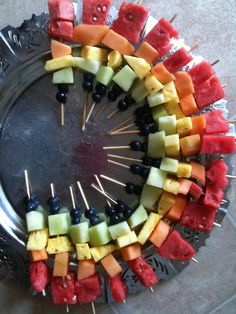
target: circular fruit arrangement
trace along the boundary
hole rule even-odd
[[[90,205],[79,180],[77,186],[85,205],[85,213],[77,203],[73,186],[69,187],[72,209],[67,212],[61,205],[60,199],[51,183],[51,195],[47,202],[51,212],[47,215],[40,205],[38,199],[32,192],[28,171],[25,169],[26,196],[24,200],[28,237],[26,248],[30,257],[30,280],[33,291],[44,293],[50,285],[53,303],[66,305],[91,303],[95,312],[94,302],[102,296],[104,281],[108,283],[112,302],[126,302],[128,289],[122,267],[125,263],[143,286],[151,290],[160,280],[145,256],[145,249],[152,247],[161,258],[173,261],[197,262],[195,257],[196,249],[183,237],[176,227],[177,223],[199,233],[209,233],[215,225],[220,225],[214,220],[224,197],[224,190],[228,184],[227,175],[228,167],[222,158],[224,154],[234,154],[236,137],[229,135],[229,123],[217,105],[224,97],[224,90],[213,69],[213,65],[204,60],[196,60],[192,54],[194,47],[189,49],[178,38],[178,33],[171,22],[163,18],[147,33],[147,23],[149,10],[141,4],[124,2],[120,8],[116,19],[107,27],[112,0],[88,0],[83,2],[82,22],[76,25],[73,2],[66,0],[49,0],[48,32],[51,39],[51,59],[45,62],[45,71],[52,73],[52,83],[57,86],[56,99],[59,105],[61,129],[68,123],[64,106],[69,106],[68,97],[72,84],[76,84],[74,73],[80,71],[83,77],[82,87],[84,91],[83,110],[80,127],[82,132],[86,132],[89,125],[96,122],[103,114],[109,120],[133,107],[134,113],[106,132],[112,138],[121,136],[124,145],[103,146],[103,151],[108,153],[108,163],[142,178],[145,184],[139,185],[134,182],[126,182],[103,174],[95,175],[96,183],[91,185],[107,202],[103,215]],[[118,199],[103,187],[100,178],[123,188],[126,193],[138,197],[140,204],[133,206]],[[125,136],[140,135],[142,140],[125,141]],[[53,267],[49,267],[48,260],[53,261]],[[142,153],[143,157],[137,157],[136,152]],[[132,151],[133,155],[122,153]],[[89,106],[89,96],[93,102]],[[128,165],[128,160],[134,164]]]

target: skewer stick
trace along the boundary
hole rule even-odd
[[[122,135],[135,134],[139,134],[142,132],[139,130],[131,130],[127,131],[122,131],[114,132],[109,135],[113,136]]]
[[[100,177],[104,179],[117,184],[121,186],[126,187],[126,184],[123,183],[119,181],[109,177],[101,174]]]
[[[93,314],[96,314],[95,305],[94,307],[94,302],[91,302],[92,310]]]
[[[150,287],[149,289],[153,294],[154,290],[153,287]]]
[[[192,257],[191,259],[194,263],[198,263],[198,259],[197,261],[196,259]]]
[[[222,225],[218,223],[214,222],[213,225],[217,227],[222,228]]]
[[[228,120],[229,123],[236,124],[236,120]]]
[[[50,186],[51,192],[51,196],[54,197],[55,197],[55,187],[53,183],[51,183]]]
[[[221,61],[219,59],[215,61],[211,64],[212,67]]]
[[[31,194],[29,180],[28,171],[26,170],[24,170],[25,182],[27,195],[30,200]]]
[[[91,116],[96,105],[96,103],[95,101],[92,105],[91,109],[90,110],[86,119],[86,122],[87,124]]]
[[[99,179],[97,175],[94,175],[95,178],[99,186],[103,193],[105,193],[105,192],[100,180]],[[109,207],[110,206],[111,208],[111,204],[110,201],[106,198],[106,201]]]
[[[177,16],[177,14],[176,14],[168,21],[171,23],[173,23]]]
[[[134,119],[134,117],[132,116],[130,117],[126,120],[122,122],[118,125],[107,132],[108,134],[113,132],[117,130],[122,126]]]
[[[236,176],[234,175],[226,175],[227,178],[236,179]]]
[[[135,126],[135,123],[132,123],[128,124],[129,125],[123,127],[119,129],[109,133],[111,135],[112,135],[118,132],[126,130],[131,127]]]
[[[61,126],[64,126],[65,125],[65,121],[64,108],[64,103],[61,103]]]
[[[79,189],[85,205],[87,210],[89,209],[89,206],[83,190],[81,185],[79,181],[77,181],[77,184]]]
[[[96,114],[94,118],[94,120],[95,122],[98,118],[109,105],[110,103],[108,100],[102,107],[101,109],[100,107],[100,109]]]
[[[124,149],[128,149],[131,147],[129,146],[109,146],[107,147],[103,147],[103,150],[109,150]]]
[[[94,184],[91,184],[91,188],[92,187],[96,190],[101,194],[105,196],[106,196],[106,198],[113,202],[115,204],[117,204],[117,202],[109,195],[104,191],[103,193],[103,191],[99,189],[99,187]]]
[[[69,307],[70,306],[66,305],[66,312],[69,313],[70,311],[69,312]]]
[[[113,154],[109,154],[106,156],[111,157],[124,160],[138,162],[142,163],[142,160],[140,159],[132,158],[124,156],[117,155]]]
[[[189,52],[191,52],[197,49],[199,46],[198,44],[193,44],[190,49]]]
[[[45,298],[46,294],[45,289],[42,290],[42,294]]]
[[[76,209],[76,203],[74,194],[73,187],[71,186],[69,186],[70,194],[72,202],[73,208]]]
[[[83,109],[82,124],[81,130],[84,132],[86,128],[86,119],[87,109],[88,95],[88,91],[86,91],[84,96]]]
[[[112,160],[108,159],[107,158],[108,163],[110,163],[124,168],[129,169],[130,167],[126,165]]]
[[[107,119],[110,119],[111,118],[119,112],[119,110],[117,109],[115,110],[107,116]]]

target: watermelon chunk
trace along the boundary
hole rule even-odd
[[[48,35],[54,38],[58,38],[67,41],[72,41],[73,39],[73,25],[71,22],[65,21],[49,21],[48,24]]]
[[[222,190],[218,187],[215,185],[211,184],[207,184],[205,194],[203,201],[203,204],[211,208],[216,210],[219,208],[224,196],[224,194]]]
[[[193,83],[195,87],[198,87],[205,82],[215,75],[215,73],[211,65],[207,61],[203,60],[203,61],[196,65],[188,71],[188,74],[191,76],[192,80]]]
[[[82,19],[84,24],[89,24],[102,25],[106,24],[108,17],[112,1],[110,0],[86,0],[84,1],[83,2],[83,8]]]
[[[164,64],[169,72],[174,73],[175,73],[190,62],[193,58],[189,52],[184,48],[180,48],[166,60],[165,59]]]
[[[221,160],[216,160],[211,166],[206,173],[206,177],[215,185],[220,188],[223,189],[228,185],[228,181],[226,177],[226,175],[228,171],[228,166]]]
[[[148,15],[149,12],[147,8],[141,5],[139,5],[135,3],[129,3],[123,2],[118,13],[118,18],[113,22],[112,26],[112,30],[128,39],[130,41],[134,43],[138,43],[140,40],[141,33],[145,25]]]
[[[212,210],[206,206],[202,204],[198,203],[188,202],[185,208],[181,217],[180,224],[180,225],[192,228],[192,229],[197,230],[203,232],[209,232],[212,230],[215,217],[215,211]]]
[[[208,112],[205,114],[206,122],[206,126],[205,133],[208,134],[217,134],[228,133],[229,131],[229,125],[228,121],[224,118],[221,110],[213,110],[215,111]]]
[[[193,198],[193,199],[198,200],[202,194],[202,192],[203,192],[201,187],[194,182],[192,184],[189,192],[190,194]]]
[[[208,135],[204,135],[203,134],[202,139],[200,154],[233,154],[236,148],[235,141],[235,137],[233,136],[226,136]]]
[[[158,24],[158,26],[159,32],[162,33],[167,33],[169,34],[171,38],[175,38],[178,39],[179,35],[179,33],[178,32],[168,20],[164,18],[161,18],[155,27],[157,27]]]
[[[126,298],[128,293],[128,289],[125,283],[120,274],[118,274],[118,275],[112,278],[109,278],[110,287],[111,291],[114,301],[118,303],[119,302],[123,302]]]
[[[220,82],[217,77],[213,76],[198,87],[195,91],[194,97],[199,108],[201,109],[212,104],[221,99],[224,98],[224,91],[222,87]]]
[[[42,261],[38,261],[30,264],[29,270],[30,278],[30,282],[33,290],[37,292],[42,292],[45,288],[50,280],[50,272],[48,266]]]
[[[48,3],[49,15],[49,19],[52,20],[61,21],[59,20],[74,22],[74,10],[73,1],[67,0],[49,0]]]
[[[141,283],[147,288],[149,288],[159,283],[158,278],[157,278],[155,273],[149,264],[146,263],[142,257],[138,257],[138,258],[128,262],[128,265]]]
[[[87,304],[93,302],[99,297],[101,296],[102,292],[101,285],[101,281],[99,276],[97,272],[96,274],[85,279],[80,280],[75,282],[75,292],[77,296],[78,303],[81,304]]]
[[[75,275],[74,273],[70,273],[65,277],[52,277],[51,282],[51,291],[54,304],[76,304],[77,302],[77,298],[75,292]]]
[[[181,261],[187,261],[191,259],[196,252],[194,248],[185,240],[183,239],[181,235],[177,230],[173,230],[168,236],[160,248],[156,248],[157,253],[163,257],[169,259],[173,259]]]

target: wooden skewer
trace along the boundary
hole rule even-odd
[[[236,120],[228,120],[229,123],[236,124]]]
[[[121,186],[126,187],[126,184],[123,183],[117,180],[107,176],[101,174],[100,177],[104,179],[117,184]]]
[[[168,21],[171,23],[173,23],[177,16],[177,14],[176,14]]]
[[[88,91],[85,91],[83,106],[83,112],[82,121],[82,125],[81,130],[84,132],[86,128],[86,121],[87,109],[88,95]]]
[[[132,123],[128,124],[129,125],[123,127],[119,129],[109,133],[111,135],[112,135],[118,132],[126,130],[131,127],[135,126],[135,123]]]
[[[197,261],[196,259],[192,257],[191,259],[194,263],[198,263],[198,259]]]
[[[197,49],[199,46],[198,44],[193,44],[190,49],[189,52],[191,52]]]
[[[89,206],[83,190],[81,185],[79,181],[77,181],[77,184],[79,189],[85,205],[87,210],[89,209]]]
[[[219,59],[215,61],[211,64],[212,67],[221,61]]]
[[[94,118],[94,120],[95,122],[98,118],[109,105],[110,103],[110,101],[107,101],[102,107],[101,109],[100,107],[100,109],[96,114]]]
[[[130,117],[126,120],[122,122],[118,125],[107,132],[109,134],[117,130],[122,126],[134,119],[134,117],[132,116]]]
[[[119,112],[119,110],[117,109],[115,110],[107,116],[107,119],[110,119],[111,118]]]
[[[97,175],[94,175],[95,178],[99,186],[103,193],[105,193],[105,192],[100,180],[99,179]],[[109,207],[110,206],[111,208],[111,204],[109,200],[108,199],[107,197],[106,200],[106,201]]]
[[[45,289],[43,289],[42,292],[43,297],[47,296],[46,295]]]
[[[227,178],[236,179],[236,176],[234,175],[226,175]]]
[[[70,306],[66,305],[66,312],[69,313],[70,311],[69,312],[69,307]]]
[[[109,146],[107,147],[103,147],[103,150],[109,150],[124,149],[128,149],[131,147],[129,146]]]
[[[150,287],[149,289],[153,294],[154,290],[153,287]]]
[[[72,202],[72,205],[75,210],[76,208],[76,202],[74,194],[73,187],[71,186],[69,186],[70,194]]]
[[[50,186],[51,192],[51,196],[54,197],[55,197],[55,187],[53,183],[51,183]]]
[[[135,134],[139,134],[142,132],[139,130],[130,130],[126,131],[122,131],[114,132],[109,135],[113,136],[124,135]]]
[[[31,194],[30,185],[29,180],[28,171],[26,170],[24,170],[25,182],[27,195],[30,200]]]
[[[214,222],[213,225],[217,227],[222,228],[222,225],[218,223]]]
[[[92,105],[90,110],[86,119],[86,122],[87,124],[91,116],[96,105],[96,103],[95,101]]]
[[[91,188],[92,187],[96,190],[101,194],[105,196],[106,196],[106,198],[113,202],[114,204],[118,204],[117,203],[109,194],[104,191],[103,193],[103,191],[99,189],[99,187],[94,184],[91,184]]]
[[[109,154],[106,156],[115,158],[129,161],[133,161],[142,163],[143,161],[140,159],[132,158],[124,156],[117,155],[113,154]]]
[[[94,307],[94,302],[91,302],[92,310],[93,314],[96,314],[95,305]]]
[[[130,167],[126,165],[112,160],[108,159],[107,158],[108,163],[109,163],[120,166],[121,167],[128,169],[130,169]]]
[[[64,108],[64,103],[61,103],[61,126],[64,126],[65,124]]]

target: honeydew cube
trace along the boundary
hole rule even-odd
[[[175,85],[173,81],[172,81],[168,83],[163,86],[163,90],[162,91],[164,96],[165,102],[173,101],[177,101],[175,102],[179,103],[179,100],[178,95],[176,90]]]
[[[63,213],[68,213],[71,211],[66,207],[62,207],[59,212],[60,214]]]
[[[100,83],[101,83],[106,86],[109,86],[110,82],[111,83],[113,75],[114,75],[114,71],[111,67],[107,66],[101,66],[100,70],[99,71],[96,76],[96,80]]]
[[[158,222],[161,220],[162,216],[158,214],[154,213],[150,213],[150,214],[147,220],[141,230],[138,236],[138,240],[141,245],[144,245],[155,228]]]
[[[149,176],[148,176],[146,184],[149,185],[159,188],[163,188],[165,181],[165,180],[167,176],[167,172],[164,171],[154,167],[151,167],[150,169]]]
[[[160,169],[167,172],[172,174],[176,174],[178,169],[178,160],[171,158],[165,157],[167,158],[163,158],[160,165]]]
[[[130,232],[131,232],[131,230],[127,222],[125,221],[124,221],[117,224],[109,226],[108,229],[113,240],[115,240],[119,237],[124,235]]]
[[[130,232],[131,233],[125,235],[118,238],[117,239],[117,244],[119,248],[119,249],[123,247],[125,247],[134,243],[138,242],[138,239],[135,232],[134,231]]]
[[[157,80],[155,76],[150,73],[146,75],[145,79],[145,83],[146,87],[150,94],[155,94],[160,91],[163,87],[163,85]]]
[[[70,55],[66,56],[65,56],[57,58],[50,60],[47,61],[44,68],[48,72],[56,71],[61,69],[69,67],[73,67],[74,65],[74,58]]]
[[[101,62],[97,60],[87,59],[78,57],[74,57],[74,66],[75,66],[82,70],[90,73],[96,75],[98,72],[101,66]]]
[[[107,60],[108,53],[107,49],[97,47],[93,46],[83,46],[83,47],[81,51],[81,57],[88,59],[97,60],[102,62],[106,62]]]
[[[113,244],[106,244],[108,245],[97,246],[99,247],[94,247],[90,249],[91,254],[95,262],[96,263],[103,258],[113,252],[117,250],[117,246]]]
[[[71,225],[69,229],[69,233],[72,241],[74,244],[80,243],[84,243],[89,242],[89,223],[86,221],[80,223],[75,225]]]
[[[165,147],[166,155],[169,156],[179,156],[180,151],[179,136],[178,134],[173,134],[175,135],[170,135],[165,137]]]
[[[169,115],[176,115],[176,118],[179,119],[184,118],[185,116],[183,112],[179,103],[173,100],[171,101],[170,101],[164,104],[164,106]]]
[[[61,213],[63,214],[50,215],[48,216],[48,220],[49,232],[50,236],[61,235],[69,233],[70,221],[70,217],[69,213]]]
[[[185,178],[189,178],[191,177],[192,167],[191,165],[187,163],[179,162],[177,172],[177,176],[180,178],[184,177]]]
[[[26,219],[27,229],[28,233],[34,231],[41,230],[46,228],[46,221],[44,213],[37,211],[31,211],[26,214]]]
[[[140,225],[141,224],[148,219],[148,216],[146,211],[144,207],[140,204],[138,207],[128,219],[127,221],[131,229],[133,229]]]
[[[158,92],[158,93],[148,95],[147,100],[150,107],[153,107],[158,106],[164,103],[164,96],[162,92]],[[167,115],[168,115],[167,111],[166,114]]]
[[[146,88],[143,80],[136,80],[131,89],[131,95],[136,102],[137,103],[139,103],[144,100],[145,97],[149,94],[147,89]]]
[[[176,117],[177,116],[174,115],[170,116],[160,117],[159,120],[158,124],[159,126],[159,131],[165,131],[165,134],[168,135],[176,134]]]
[[[175,195],[177,195],[179,190],[180,185],[178,181],[170,177],[167,177],[164,184],[163,189],[166,191]]]
[[[77,256],[78,260],[88,260],[92,258],[90,250],[88,243],[80,243],[76,244],[76,246]]]
[[[162,189],[145,184],[143,187],[142,193],[140,198],[140,202],[146,209],[153,210],[154,208],[154,206],[159,198],[162,192]]]
[[[89,242],[91,246],[97,246],[104,245],[110,242],[111,241],[111,237],[108,228],[106,221],[102,222],[97,225],[93,226],[89,228]]]
[[[192,119],[189,117],[185,117],[183,118],[182,118],[178,120],[177,119],[176,126],[178,135],[179,133],[180,138],[183,137],[190,135],[192,128]]]
[[[47,245],[48,237],[48,229],[41,229],[43,230],[34,231],[29,234],[29,236],[26,247],[29,251],[37,250],[38,251],[45,249]]]
[[[149,157],[156,158],[162,157],[161,158],[165,157],[165,132],[163,131],[159,132],[149,134],[148,139],[148,149],[147,153]]]
[[[166,116],[168,116],[168,112],[166,110],[164,105],[161,105],[157,106],[153,108],[152,109],[152,115],[156,123],[158,124],[159,120],[159,117]]]
[[[73,84],[74,82],[74,76],[73,72],[72,67],[70,67],[68,68],[62,69],[58,71],[53,73],[53,76],[52,83],[57,85],[58,84]]]
[[[97,214],[99,215],[99,221],[100,223],[105,221],[107,224],[108,220],[108,217],[103,213],[102,213]]]
[[[126,92],[128,92],[133,84],[135,79],[137,78],[137,76],[133,70],[127,65],[125,65],[118,73],[113,76],[113,81],[118,85]]]
[[[168,192],[164,192],[160,198],[157,209],[158,213],[159,214],[163,216],[168,212],[175,203],[175,196],[172,194]]]
[[[124,54],[124,59],[126,60],[129,65],[134,71],[139,78],[142,79],[150,72],[151,68],[150,64],[145,60],[146,59],[131,56],[125,55]]]
[[[49,238],[48,241],[47,249],[48,254],[52,254],[63,253],[74,251],[74,249],[71,242],[68,237],[64,236],[60,237],[59,236],[55,238]]]
[[[107,65],[113,69],[115,69],[121,66],[122,64],[123,58],[122,60],[122,55],[117,51],[111,51],[108,55],[108,61]]]

